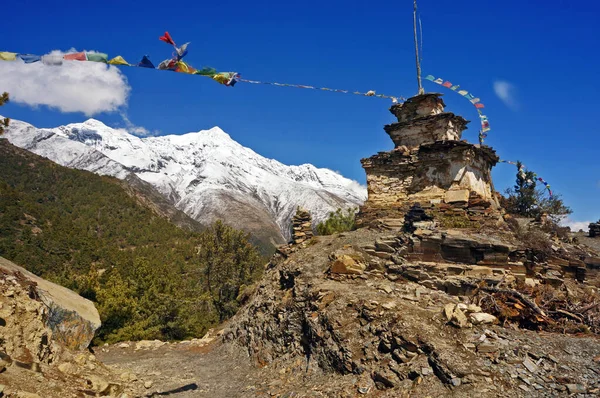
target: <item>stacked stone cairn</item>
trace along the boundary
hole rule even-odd
[[[300,245],[305,242],[309,241],[313,237],[312,224],[312,218],[309,212],[304,209],[299,207],[296,213],[292,219],[292,244],[296,245]]]
[[[590,223],[589,226],[589,236],[592,237],[600,237],[600,220],[596,223]]]
[[[361,161],[367,175],[368,199],[361,208],[357,220],[358,226],[387,227],[391,229],[403,226],[405,214],[417,203],[426,211],[440,219],[442,226],[475,228],[488,221],[495,222],[499,220],[500,207],[492,185],[491,169],[500,159],[490,147],[471,144],[461,139],[462,133],[468,122],[460,116],[444,111],[445,104],[438,93],[429,93],[410,98],[405,103],[392,105],[390,111],[399,121],[384,127],[396,147],[391,151],[379,153]]]

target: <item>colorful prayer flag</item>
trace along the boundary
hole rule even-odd
[[[455,85],[450,88],[450,89],[454,91],[455,91],[461,86],[457,85]]]
[[[51,66],[58,66],[62,65],[63,61],[63,56],[61,55],[52,54],[50,55],[45,55],[41,57],[41,60],[44,65]]]
[[[433,82],[435,79],[435,77],[431,75],[427,75],[429,76],[425,77],[425,79]]]
[[[142,59],[137,65],[139,67],[150,68],[154,69],[155,68],[151,61],[150,60],[147,55],[144,55]]]
[[[445,87],[450,88],[452,87],[452,83],[451,83],[448,81],[444,82],[442,85]]]
[[[484,104],[482,103],[477,103],[476,102],[475,107],[479,109],[485,108]]]
[[[474,99],[475,97],[471,94],[469,93],[465,95],[466,98],[470,100]]]
[[[434,83],[436,83],[442,85],[443,83],[443,79],[439,78],[435,80],[434,79]]]
[[[86,53],[86,55],[87,61],[94,62],[98,62],[107,63],[108,61],[108,55],[103,53]]]
[[[468,91],[464,90],[462,90],[458,91],[459,94],[463,96],[464,96],[468,95]]]
[[[212,68],[205,67],[200,70],[196,70],[194,73],[199,75],[210,76],[212,77],[213,76],[217,74],[217,71],[213,68]]]
[[[7,61],[15,61],[18,54],[17,53],[7,52],[0,52],[0,60]]]
[[[159,40],[163,41],[174,46],[175,46],[175,43],[171,37],[169,33],[170,32],[165,32],[165,33],[163,36],[159,37]]]
[[[85,61],[87,60],[86,55],[84,52],[79,52],[75,53],[72,53],[66,54],[63,56],[64,60],[70,60]]]
[[[41,58],[39,55],[29,54],[18,54],[18,57],[26,63],[32,63],[37,62],[41,60]]]
[[[109,61],[108,60],[108,64],[115,65],[121,65],[130,66],[130,64],[121,56],[117,56],[115,57]]]
[[[477,104],[476,103],[480,102],[480,98],[474,98],[469,101],[473,104]]]

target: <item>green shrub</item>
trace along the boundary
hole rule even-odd
[[[334,212],[330,212],[328,219],[322,222],[317,225],[317,231],[318,235],[327,235],[354,230],[356,227],[355,216],[357,209],[353,208],[348,208],[344,213],[340,207]]]

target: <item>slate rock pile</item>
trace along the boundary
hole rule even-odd
[[[309,212],[304,209],[299,207],[296,213],[292,219],[292,243],[298,245],[303,243],[309,240],[313,237],[312,224],[312,218]]]

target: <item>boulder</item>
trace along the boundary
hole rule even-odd
[[[330,270],[331,273],[342,274],[354,274],[359,275],[363,273],[366,268],[366,266],[348,255],[344,254],[339,256],[331,263]]]
[[[469,202],[470,191],[465,189],[466,190],[451,190],[446,192],[445,199],[445,203]]]
[[[99,314],[93,303],[70,290],[36,276],[25,269],[5,259],[0,257],[0,271],[6,275],[10,275],[20,281],[21,285],[25,284],[34,290],[39,300],[46,308],[48,313],[44,318],[46,325],[52,332],[52,339],[73,350],[81,350],[88,347],[96,330],[100,327],[101,323]]]
[[[476,313],[472,313],[469,315],[470,319],[473,324],[490,324],[497,323],[498,319],[493,315],[487,313],[477,312]]]

